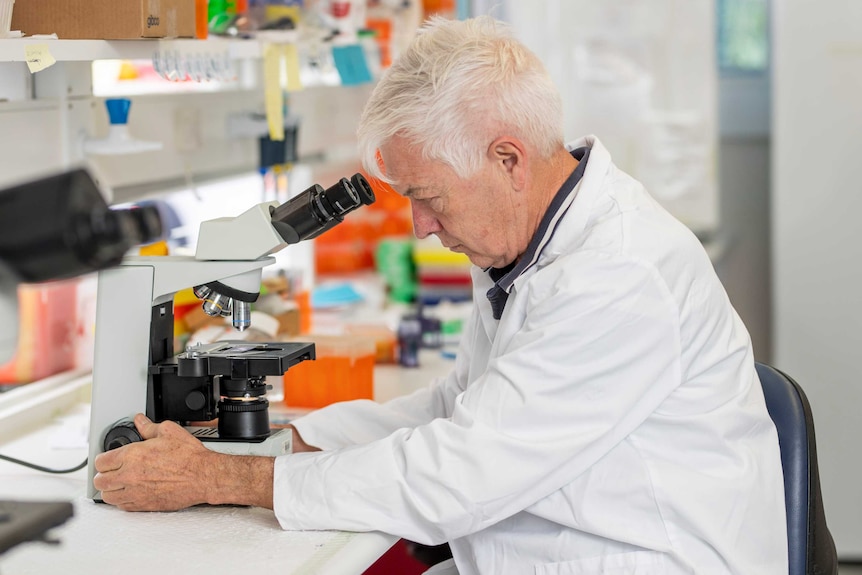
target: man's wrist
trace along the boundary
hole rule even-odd
[[[213,505],[231,504],[256,506],[271,509],[273,505],[273,490],[274,458],[261,456],[230,455],[212,452],[204,464],[208,470],[205,479],[208,483],[205,489],[207,502]]]

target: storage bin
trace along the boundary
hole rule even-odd
[[[292,341],[315,342],[316,359],[304,361],[289,369],[283,376],[283,386],[284,400],[288,407],[319,408],[341,401],[360,399],[373,399],[373,373],[375,361],[376,345],[372,339],[350,335],[310,335],[292,339]]]
[[[77,346],[77,279],[39,284],[22,284],[18,286],[19,309],[18,347],[15,355],[10,362],[0,366],[0,383],[7,384],[12,383],[17,384],[35,381],[75,367]]]

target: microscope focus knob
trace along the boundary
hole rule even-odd
[[[104,451],[109,451],[125,445],[143,440],[132,419],[125,418],[115,423],[107,433],[103,445]]]

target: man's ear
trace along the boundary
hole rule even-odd
[[[493,141],[488,148],[489,159],[499,168],[512,183],[513,189],[519,190],[523,188],[526,182],[527,174],[527,166],[526,149],[522,142],[517,138],[506,136],[501,136]]]

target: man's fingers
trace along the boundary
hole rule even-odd
[[[134,417],[134,422],[137,429],[143,439],[151,439],[157,436],[158,432],[158,424],[153,422],[143,414],[139,413]]]
[[[93,479],[93,486],[99,491],[106,493],[114,492],[115,493],[123,490],[124,486],[117,481],[117,472],[109,472],[107,473],[97,473]]]
[[[101,498],[104,503],[122,508],[129,505],[131,502],[128,498],[128,494],[124,488],[118,488],[120,489],[110,490],[105,489],[101,490]]]
[[[112,450],[97,455],[94,460],[94,467],[97,472],[102,473],[118,469],[121,465],[121,455],[118,450]]]

